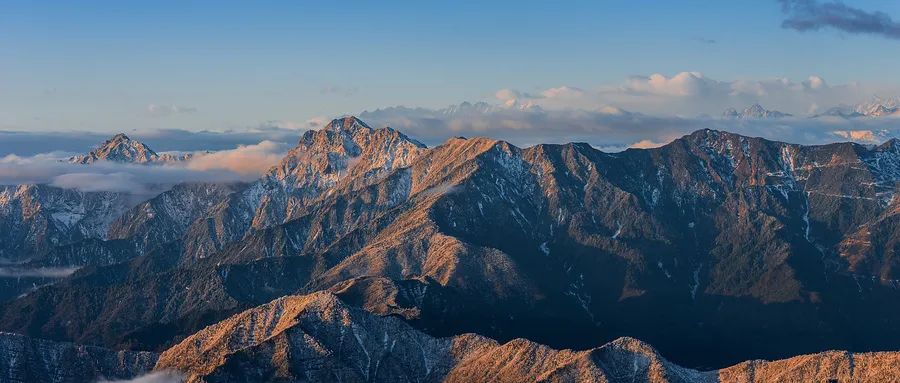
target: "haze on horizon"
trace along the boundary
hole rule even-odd
[[[11,1],[0,14],[0,48],[9,53],[0,60],[0,133],[7,145],[0,144],[0,155],[84,151],[79,148],[118,132],[130,132],[161,150],[220,150],[267,141],[292,144],[303,130],[320,127],[331,117],[358,114],[374,125],[392,125],[432,146],[453,135],[485,135],[524,145],[545,142],[584,141],[608,150],[659,145],[688,132],[708,127],[800,143],[820,143],[849,139],[874,144],[895,136],[893,119],[820,117],[831,108],[900,96],[900,83],[891,76],[900,57],[900,4],[890,2],[785,0],[743,3],[686,1],[662,10],[651,2],[492,2],[488,4],[445,2],[374,4],[366,2],[318,3],[273,2],[263,6],[238,2],[155,2],[142,4],[102,1],[57,4]],[[793,116],[775,120],[732,120],[719,118],[729,107],[740,111],[753,104]],[[458,111],[463,102],[481,103],[491,110]],[[72,138],[70,146],[51,142],[54,136]]]

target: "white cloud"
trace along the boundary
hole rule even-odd
[[[279,162],[288,149],[288,145],[271,141],[264,141],[254,145],[242,145],[235,149],[209,153],[199,153],[186,163],[187,169],[200,170],[226,170],[240,174],[257,177]]]
[[[429,145],[438,145],[451,136],[485,136],[506,140],[519,146],[528,146],[540,143],[586,142],[596,147],[611,150],[633,147],[651,147],[666,143],[697,130],[707,128],[801,144],[820,144],[844,140],[850,140],[868,143],[885,140],[900,135],[900,126],[891,118],[871,119],[867,118],[849,119],[830,117],[809,118],[805,117],[792,117],[756,120],[739,120],[700,116],[691,117],[650,115],[607,106],[588,110],[576,108],[572,109],[485,107],[476,108],[453,108],[438,110],[419,108],[392,107],[363,113],[359,116],[373,126],[391,126]],[[860,133],[870,131],[872,135]]]
[[[635,76],[630,79],[624,90],[631,92],[644,93],[658,95],[681,96],[691,96],[705,94],[719,93],[728,89],[729,84],[706,78],[702,73],[696,72],[682,72],[670,77],[657,73],[646,77],[640,76]]]
[[[900,93],[900,87],[889,85],[863,86],[857,83],[832,85],[820,76],[812,75],[805,79],[797,81],[785,78],[773,78],[757,80],[743,79],[728,81],[710,78],[699,72],[681,72],[670,76],[658,73],[642,76],[632,76],[619,85],[607,85],[596,87],[581,87],[565,86],[548,88],[536,93],[527,93],[512,89],[500,89],[494,96],[503,105],[521,107],[540,107],[546,109],[574,109],[595,110],[608,106],[613,106],[632,111],[655,115],[672,115],[689,116],[701,114],[718,115],[728,108],[742,109],[750,104],[759,103],[772,109],[802,116],[819,105],[830,106],[862,102],[873,94],[889,94]]]
[[[31,268],[9,267],[0,267],[0,277],[23,278],[27,277],[38,278],[60,278],[69,276],[79,269],[76,267],[49,267]]]
[[[130,379],[120,380],[111,380],[101,379],[96,383],[179,383],[184,381],[185,377],[183,374],[173,371],[155,371],[150,373]]]
[[[648,139],[644,139],[630,145],[629,148],[645,149],[654,148],[662,146],[668,142],[661,142],[663,143],[653,141]]]
[[[144,195],[157,193],[174,184],[186,182],[226,182],[249,181],[257,178],[281,159],[288,148],[286,144],[270,141],[264,141],[251,145],[243,145],[233,149],[207,153],[196,153],[193,159],[183,162],[160,165],[125,164],[101,161],[90,165],[73,164],[66,162],[65,158],[49,154],[40,154],[33,156],[8,155],[0,158],[0,185],[10,185],[30,183],[47,184],[61,188],[74,189],[86,192],[108,191]]]

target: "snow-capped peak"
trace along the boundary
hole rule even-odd
[[[124,163],[147,163],[159,160],[160,156],[146,145],[138,141],[133,140],[123,133],[119,133],[103,143],[96,149],[84,155],[75,156],[70,158],[69,163],[90,164],[101,160]]]
[[[824,113],[824,115],[848,118],[861,117],[873,117],[896,116],[900,115],[900,97],[884,98],[874,96],[870,101],[855,105],[842,105],[831,108]]]
[[[766,109],[757,103],[745,108],[742,112],[738,112],[736,109],[732,108],[727,109],[723,114],[723,117],[735,119],[763,119],[780,118],[790,116],[790,114],[783,113],[778,111]]]
[[[352,133],[361,130],[365,130],[372,131],[371,127],[361,120],[354,116],[345,116],[345,117],[334,119],[324,127],[325,130],[338,131],[344,131]]]
[[[161,154],[156,152],[148,146],[141,142],[130,138],[125,133],[119,133],[102,143],[95,149],[86,154],[74,156],[68,159],[70,163],[83,164],[91,164],[101,160],[122,163],[128,163],[143,164],[167,162],[180,161],[191,158],[191,154],[187,154],[177,155],[166,153]]]

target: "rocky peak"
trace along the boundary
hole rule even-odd
[[[362,130],[369,131],[373,130],[371,127],[361,120],[354,116],[345,116],[345,117],[334,119],[325,126],[324,130],[331,131],[338,131],[352,133]]]
[[[383,170],[390,170],[408,165],[425,146],[418,142],[391,128],[374,129],[361,120],[352,116],[332,120],[327,126],[320,130],[306,132],[296,147],[289,152],[279,165],[272,169],[268,176],[284,181],[290,178],[295,182],[322,181],[331,184],[356,169],[366,172],[379,168]]]
[[[148,163],[155,162],[160,160],[160,155],[146,145],[136,140],[133,140],[123,133],[119,133],[104,142],[96,149],[84,155],[75,156],[70,158],[68,162],[82,164],[90,164],[101,160],[122,163]]]
[[[891,152],[898,152],[898,149],[900,149],[900,141],[896,138],[892,138],[879,145],[876,149],[880,151]]]

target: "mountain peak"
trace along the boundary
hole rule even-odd
[[[740,112],[733,108],[730,108],[723,112],[723,117],[733,119],[769,119],[787,117],[792,115],[778,111],[766,109],[758,103],[754,103]]]
[[[154,151],[146,145],[136,140],[133,140],[123,133],[118,133],[101,144],[95,149],[84,155],[75,156],[70,158],[68,162],[82,164],[90,164],[101,160],[122,163],[148,163],[160,160],[160,156]]]
[[[345,117],[334,119],[326,125],[325,130],[340,131],[354,132],[360,130],[372,130],[372,128],[364,122],[358,118],[354,116],[345,116]]]

